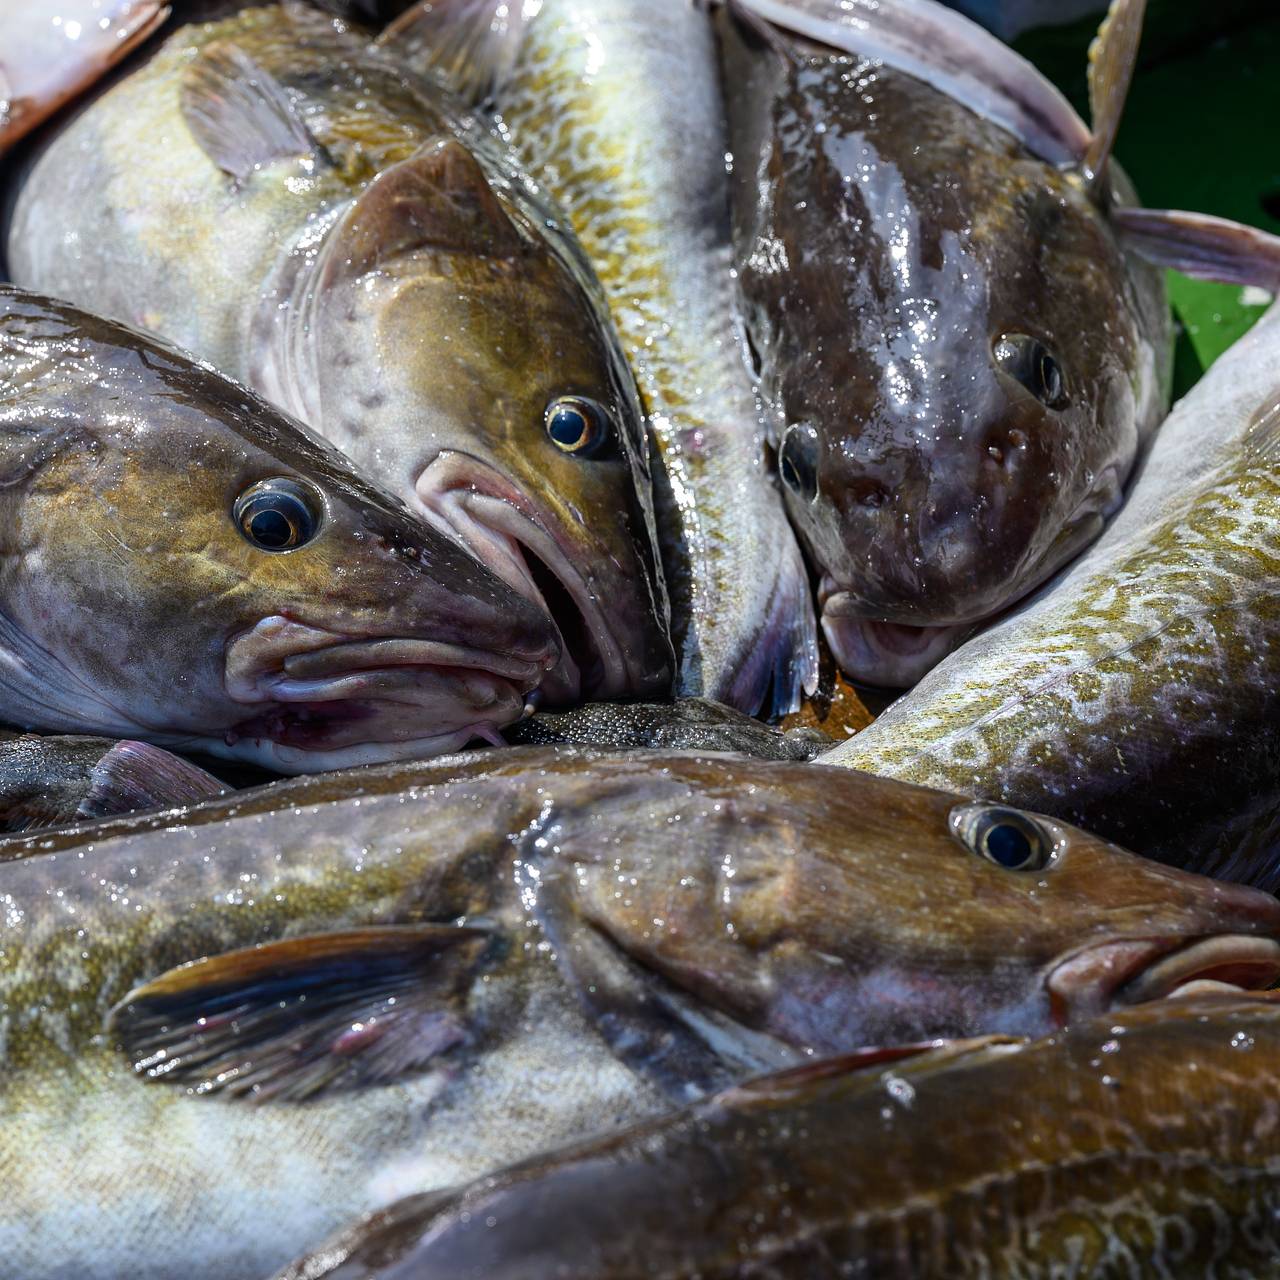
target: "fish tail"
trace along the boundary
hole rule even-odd
[[[161,748],[141,742],[125,740],[118,743],[105,754],[91,770],[89,788],[77,809],[77,817],[82,819],[102,817],[140,809],[193,803],[224,793],[228,789],[203,769]]]

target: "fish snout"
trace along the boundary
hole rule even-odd
[[[415,486],[424,516],[433,526],[455,540],[526,601],[551,619],[560,650],[559,662],[549,669],[539,691],[550,705],[584,700],[669,695],[675,659],[652,584],[637,555],[623,556],[599,542],[583,519],[570,520],[489,464],[461,451],[444,451],[421,473]]]

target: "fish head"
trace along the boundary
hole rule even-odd
[[[402,495],[420,515],[466,547],[510,586],[552,615],[562,639],[562,660],[541,687],[549,702],[668,694],[674,665],[653,533],[646,445],[635,391],[592,283],[571,259],[553,251],[540,228],[500,201],[476,159],[459,141],[435,144],[376,179],[330,235],[322,256],[314,315],[320,350],[318,411],[324,432]]]
[[[558,660],[558,642],[545,615],[385,492],[363,479],[339,453],[239,385],[148,337],[57,303],[8,290],[2,313],[6,528],[14,541],[5,580],[6,645],[24,678],[13,708],[31,722],[54,728],[94,728],[214,751],[291,772],[431,753],[485,737],[522,714],[525,695]]]
[[[734,1044],[741,1029],[805,1054],[839,1053],[869,1045],[991,1033],[1037,1036],[1067,1021],[1165,995],[1193,981],[1263,987],[1280,976],[1280,903],[1268,895],[1153,864],[1066,824],[1034,814],[862,775],[845,782],[819,765],[741,766],[699,792],[676,816],[653,802],[626,819],[605,796],[596,852],[574,851],[568,898],[579,929],[560,928],[557,945],[570,968],[606,941],[649,983],[642,1004],[702,1038],[718,1017],[719,1044]],[[579,977],[607,994],[612,1018],[623,1005],[601,960]]]
[[[1011,136],[916,80],[846,60],[825,60],[797,73],[784,119],[813,131],[798,157],[778,144],[764,175],[757,234],[743,277],[766,397],[777,409],[779,476],[789,512],[820,575],[824,630],[844,670],[869,684],[911,685],[970,631],[1035,588],[1094,539],[1115,510],[1160,397],[1153,333],[1162,326],[1101,211],[1070,175],[1029,155]],[[866,91],[870,110],[838,73],[840,68]]]

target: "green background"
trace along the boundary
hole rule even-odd
[[[1274,0],[1150,0],[1139,63],[1115,151],[1147,206],[1188,209],[1236,219],[1280,234],[1280,5]],[[1169,272],[1169,292],[1179,326],[1174,395],[1185,393],[1208,365],[1262,315],[1266,304],[1246,305],[1239,286],[1208,284]],[[1087,121],[1086,55],[1098,21],[1090,18],[1077,24],[1026,33],[1014,45],[1066,93]]]

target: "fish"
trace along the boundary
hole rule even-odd
[[[562,1280],[730,1280],[749,1276],[809,1280],[854,1276],[888,1280],[958,1280],[981,1277],[1274,1276],[1280,1233],[1273,1207],[1280,1190],[1280,1161],[1272,1134],[1274,1069],[1280,1065],[1280,1012],[1274,995],[1207,993],[1132,1008],[1029,1042],[994,1037],[934,1045],[886,1047],[753,1080],[669,1116],[544,1156],[452,1192],[412,1196],[352,1227],[277,1276],[277,1280],[530,1280],[554,1275]]]
[[[732,167],[735,264],[744,322],[758,356],[761,394],[770,406],[786,507],[816,572],[823,633],[844,673],[868,686],[910,688],[944,656],[1083,553],[1119,509],[1136,465],[1169,407],[1171,329],[1162,271],[1165,264],[1264,286],[1276,277],[1265,235],[1199,215],[1146,210],[1110,153],[1139,49],[1144,3],[1116,0],[1090,53],[1091,130],[1033,66],[967,19],[929,0],[735,0],[719,11]],[[1224,240],[1229,242],[1217,261],[1204,247]]]
[[[868,728],[822,757],[822,761],[1013,804],[1026,801],[1168,864],[1273,890],[1280,889],[1280,736],[1280,611],[1280,353],[1280,308],[1273,306],[1249,333],[1217,360],[1164,423],[1122,512],[1090,552],[1039,596],[952,655]]]
[[[455,1185],[579,1136],[635,1123],[762,1072],[874,1043],[944,1035],[1035,1034],[1215,977],[1261,986],[1280,975],[1280,901],[1148,863],[1060,823],[838,769],[717,754],[519,747],[286,780],[179,809],[0,840],[0,1168],[0,1276],[7,1280],[227,1279],[268,1274],[353,1219],[412,1193]]]
[[[0,154],[82,92],[157,31],[169,16],[170,7],[156,0],[57,0],[57,4],[33,4],[26,0],[4,0],[0,5],[0,148]]]
[[[456,749],[477,737],[498,741],[497,730],[523,714],[526,698],[560,656],[551,619],[458,547],[360,475],[345,457],[243,387],[153,337],[15,286],[0,286],[0,481],[5,495],[0,610],[0,721],[23,729],[141,739],[165,747],[253,762],[286,774]]]
[[[545,704],[669,695],[674,665],[655,541],[647,451],[636,390],[589,267],[558,213],[519,170],[512,156],[438,87],[389,62],[358,29],[303,4],[249,8],[212,23],[183,26],[48,141],[21,178],[7,240],[13,280],[87,305],[161,334],[242,381],[328,439],[424,520],[460,544],[557,623],[561,657],[538,687]]]
[[[534,178],[557,199],[599,275],[638,384],[660,465],[656,472],[665,567],[679,667],[676,693],[713,699],[749,714],[785,714],[816,686],[818,661],[816,627],[806,567],[785,516],[767,455],[766,434],[733,304],[725,135],[713,31],[705,8],[685,0],[481,0],[477,3],[422,3],[391,25],[378,43],[406,64],[442,77],[456,91],[486,105]]]
[[[0,730],[0,832],[17,832],[78,822],[141,809],[192,804],[230,790],[213,775],[176,755],[146,743],[81,736],[37,735]]]
[[[617,750],[633,748],[669,748],[682,751],[708,751],[742,753],[760,759],[808,761],[835,745],[836,740],[818,728],[806,726],[782,731],[709,699],[689,698],[667,703],[592,703],[567,711],[536,712],[510,725],[502,734],[510,744],[539,745],[560,743]]]

